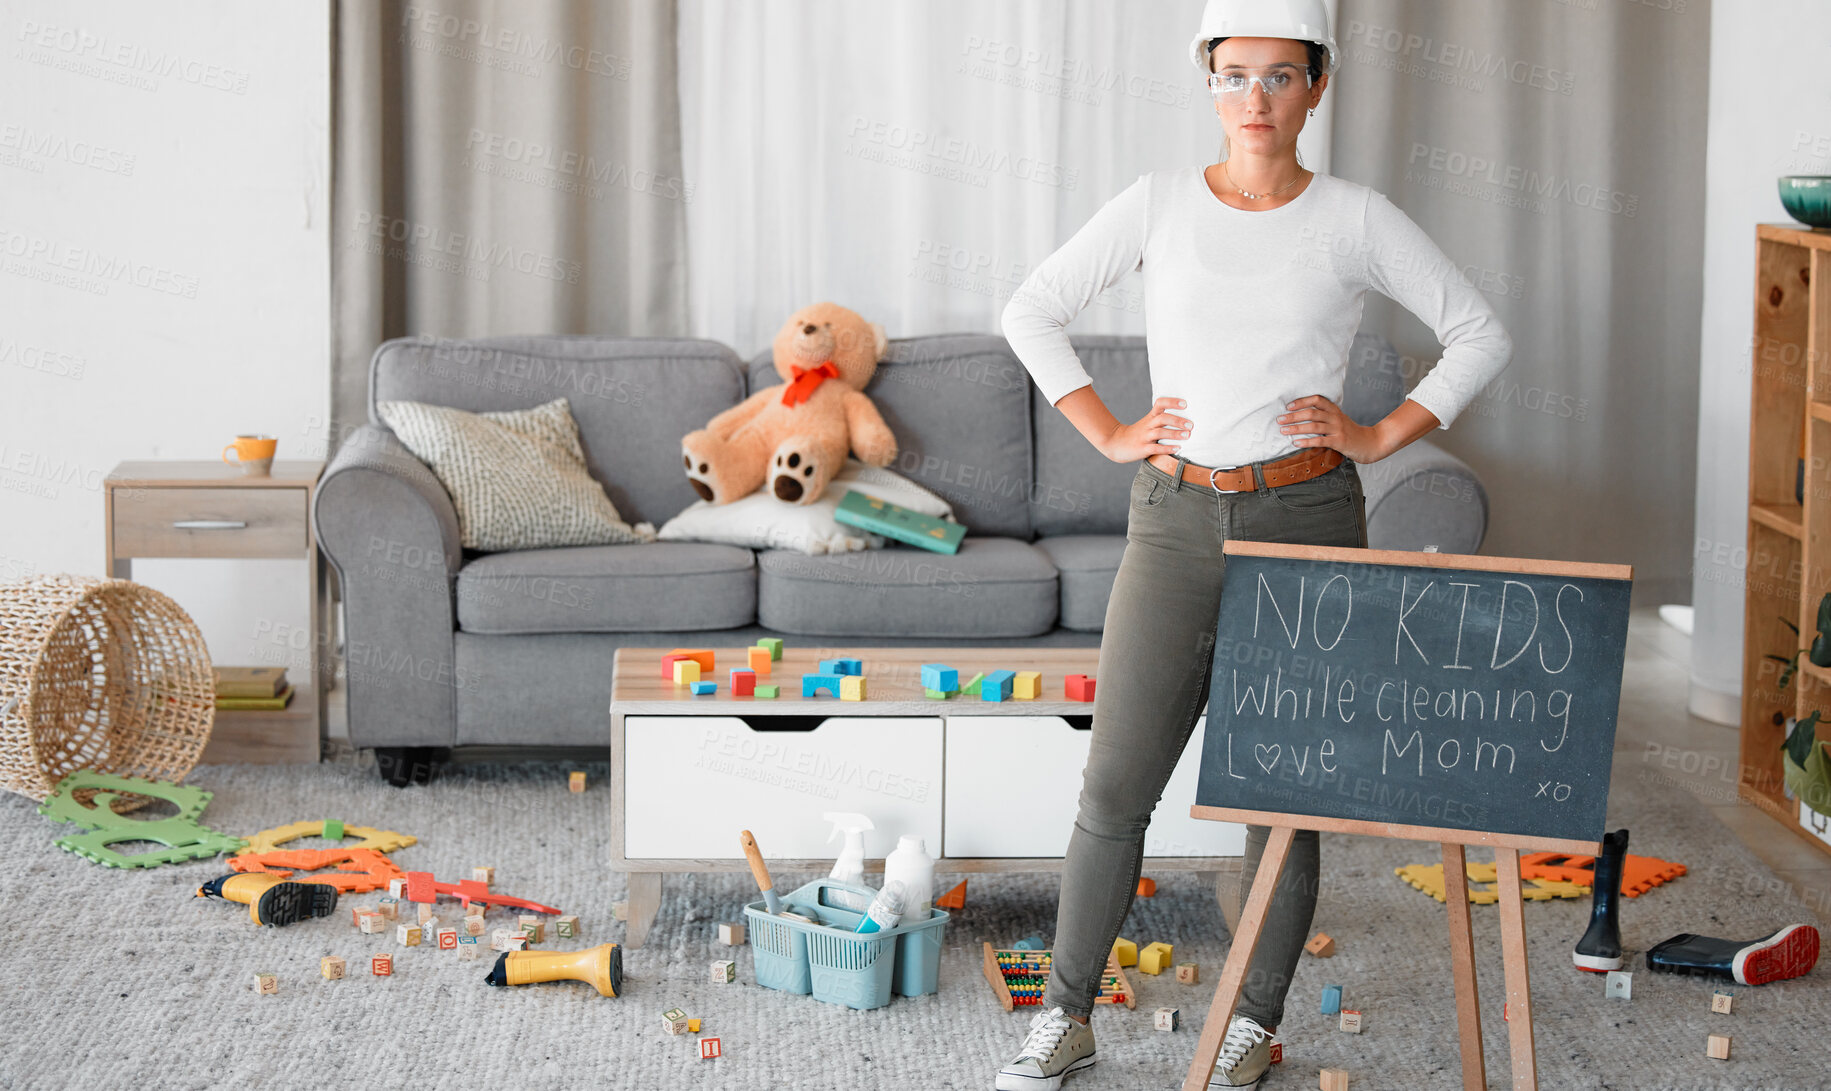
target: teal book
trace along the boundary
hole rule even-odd
[[[848,490],[838,506],[835,515],[838,522],[894,540],[936,552],[955,554],[967,529],[963,525],[916,512],[853,490]]]

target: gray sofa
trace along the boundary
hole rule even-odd
[[[378,748],[383,774],[398,783],[423,776],[440,752],[456,746],[606,746],[612,657],[618,646],[738,645],[766,635],[828,643],[1096,646],[1125,536],[1129,485],[1137,466],[1106,461],[1040,395],[1002,336],[942,335],[894,341],[869,390],[900,443],[892,468],[946,497],[970,532],[952,557],[907,547],[822,556],[703,543],[668,542],[479,554],[460,549],[454,507],[439,481],[378,421],[377,400],[415,400],[475,411],[527,408],[565,395],[578,422],[589,467],[627,521],[661,524],[697,499],[680,467],[679,438],[756,389],[780,382],[766,351],[747,364],[723,344],[702,340],[569,336],[518,336],[465,341],[404,338],[381,344],[371,362],[369,423],[345,438],[318,486],[313,515],[319,543],[340,578],[349,728],[353,745]],[[1380,463],[1362,466],[1372,547],[1477,552],[1487,525],[1487,495],[1470,467],[1425,439]],[[1141,417],[1152,400],[1142,337],[1079,336],[1073,343],[1103,398],[1122,420]],[[1398,357],[1385,342],[1362,333],[1355,344],[1343,407],[1364,424],[1385,415],[1404,395]]]

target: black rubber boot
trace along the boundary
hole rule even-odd
[[[1794,924],[1782,928],[1761,939],[1749,941],[1734,941],[1682,933],[1663,941],[1648,951],[1647,962],[1652,971],[1725,977],[1745,985],[1755,985],[1805,975],[1816,964],[1821,936],[1812,925]]]
[[[1594,879],[1592,917],[1588,929],[1576,945],[1573,957],[1575,965],[1580,970],[1601,973],[1619,969],[1622,963],[1618,915],[1623,871],[1630,831],[1622,829],[1603,836],[1603,853],[1596,857],[1593,870]]]

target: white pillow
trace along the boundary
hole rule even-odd
[[[955,522],[950,505],[944,498],[901,475],[848,457],[845,467],[828,484],[820,499],[805,505],[786,503],[764,488],[728,504],[716,505],[700,499],[658,528],[658,540],[715,542],[758,549],[784,549],[813,555],[883,548],[886,538],[837,522],[835,511],[847,491],[854,490],[919,513]]]
[[[655,531],[649,523],[627,526],[597,481],[590,476],[566,398],[526,410],[474,413],[436,405],[402,401],[379,401],[377,413],[409,450],[429,466],[451,496],[459,523],[462,547],[496,551],[654,541]]]

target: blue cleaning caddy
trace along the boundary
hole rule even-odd
[[[763,900],[745,905],[749,943],[753,950],[755,979],[759,985],[857,1009],[870,1009],[888,1005],[893,993],[907,997],[936,991],[943,933],[950,914],[936,908],[928,919],[904,923],[890,930],[861,934],[853,931],[864,916],[850,905],[868,905],[875,889],[820,879],[800,887],[782,899],[784,907],[822,923],[808,924],[769,914]]]

